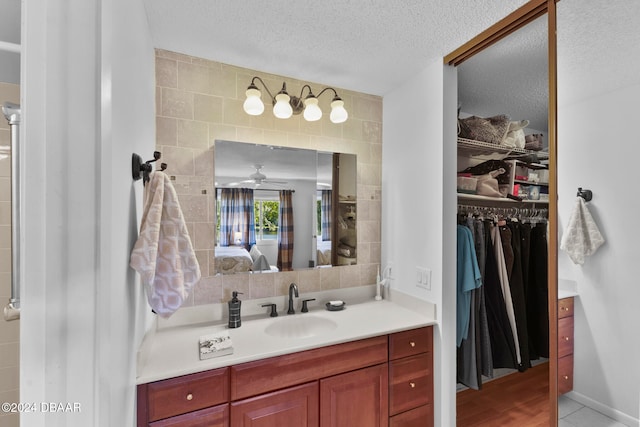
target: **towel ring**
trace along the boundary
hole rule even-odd
[[[577,195],[578,197],[582,197],[586,202],[588,202],[592,200],[593,195],[592,191],[587,189],[582,189],[584,188],[580,187],[578,189]]]

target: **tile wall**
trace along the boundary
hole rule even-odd
[[[202,271],[203,277],[184,305],[216,303],[228,300],[233,289],[243,292],[245,300],[285,295],[290,282],[296,282],[302,292],[374,284],[377,269],[380,261],[381,211],[382,98],[336,88],[349,112],[349,121],[337,125],[329,122],[328,113],[331,96],[323,95],[320,99],[320,107],[325,113],[319,122],[306,122],[300,115],[281,121],[272,115],[268,106],[262,116],[248,116],[242,108],[246,89],[253,76],[260,76],[271,90],[277,91],[285,80],[289,94],[299,94],[303,84],[310,84],[316,93],[327,84],[306,82],[163,50],[156,50],[156,145],[168,167],[166,172],[172,176]],[[357,212],[358,264],[354,266],[299,270],[272,274],[243,274],[215,276],[213,263],[214,245],[214,143],[217,139],[268,144],[356,154],[358,178]]]
[[[10,129],[4,115],[0,113],[0,312],[9,301],[11,294],[11,190]],[[20,320],[7,322],[0,318],[0,402],[19,402],[19,342]],[[19,103],[19,86],[14,84],[0,83],[0,106],[6,102]],[[7,414],[0,411],[0,425],[8,427],[19,426],[19,419],[17,414]]]

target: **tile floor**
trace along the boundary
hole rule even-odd
[[[614,420],[565,396],[560,396],[558,402],[558,412],[559,418],[558,427],[626,427],[626,424]]]

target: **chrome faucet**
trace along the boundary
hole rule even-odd
[[[295,297],[299,297],[299,293],[297,285],[295,283],[291,283],[289,287],[289,294],[288,309],[287,314],[295,314],[295,311],[293,307],[293,294],[295,294]]]

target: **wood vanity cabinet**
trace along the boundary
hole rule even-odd
[[[222,368],[214,370],[192,374],[138,386],[138,426],[172,426],[176,425],[193,427],[201,425],[193,420],[204,419],[208,421],[208,425],[219,425],[223,426],[226,424],[215,424],[210,420],[217,417],[219,412],[224,412],[229,400],[229,368]],[[160,423],[154,423],[160,420],[166,420],[183,414],[192,414],[187,416]],[[196,413],[196,411],[214,407],[223,405],[214,411],[207,411]]]
[[[573,370],[574,360],[573,356],[574,350],[574,298],[570,297],[558,300],[558,394],[563,394],[573,389]]]
[[[319,423],[318,410],[318,381],[284,389],[231,403],[230,427],[268,427],[272,426],[285,427],[318,427]]]
[[[350,427],[357,426],[386,427],[388,422],[388,365],[382,364],[330,377],[320,381],[320,427]]]
[[[138,386],[138,427],[201,427],[205,426],[226,427],[350,427],[356,426],[379,427],[433,426],[432,326],[417,329],[279,356]]]
[[[389,380],[390,384],[389,403],[390,427],[433,427],[433,332],[432,327],[428,327],[401,332],[389,336]]]

